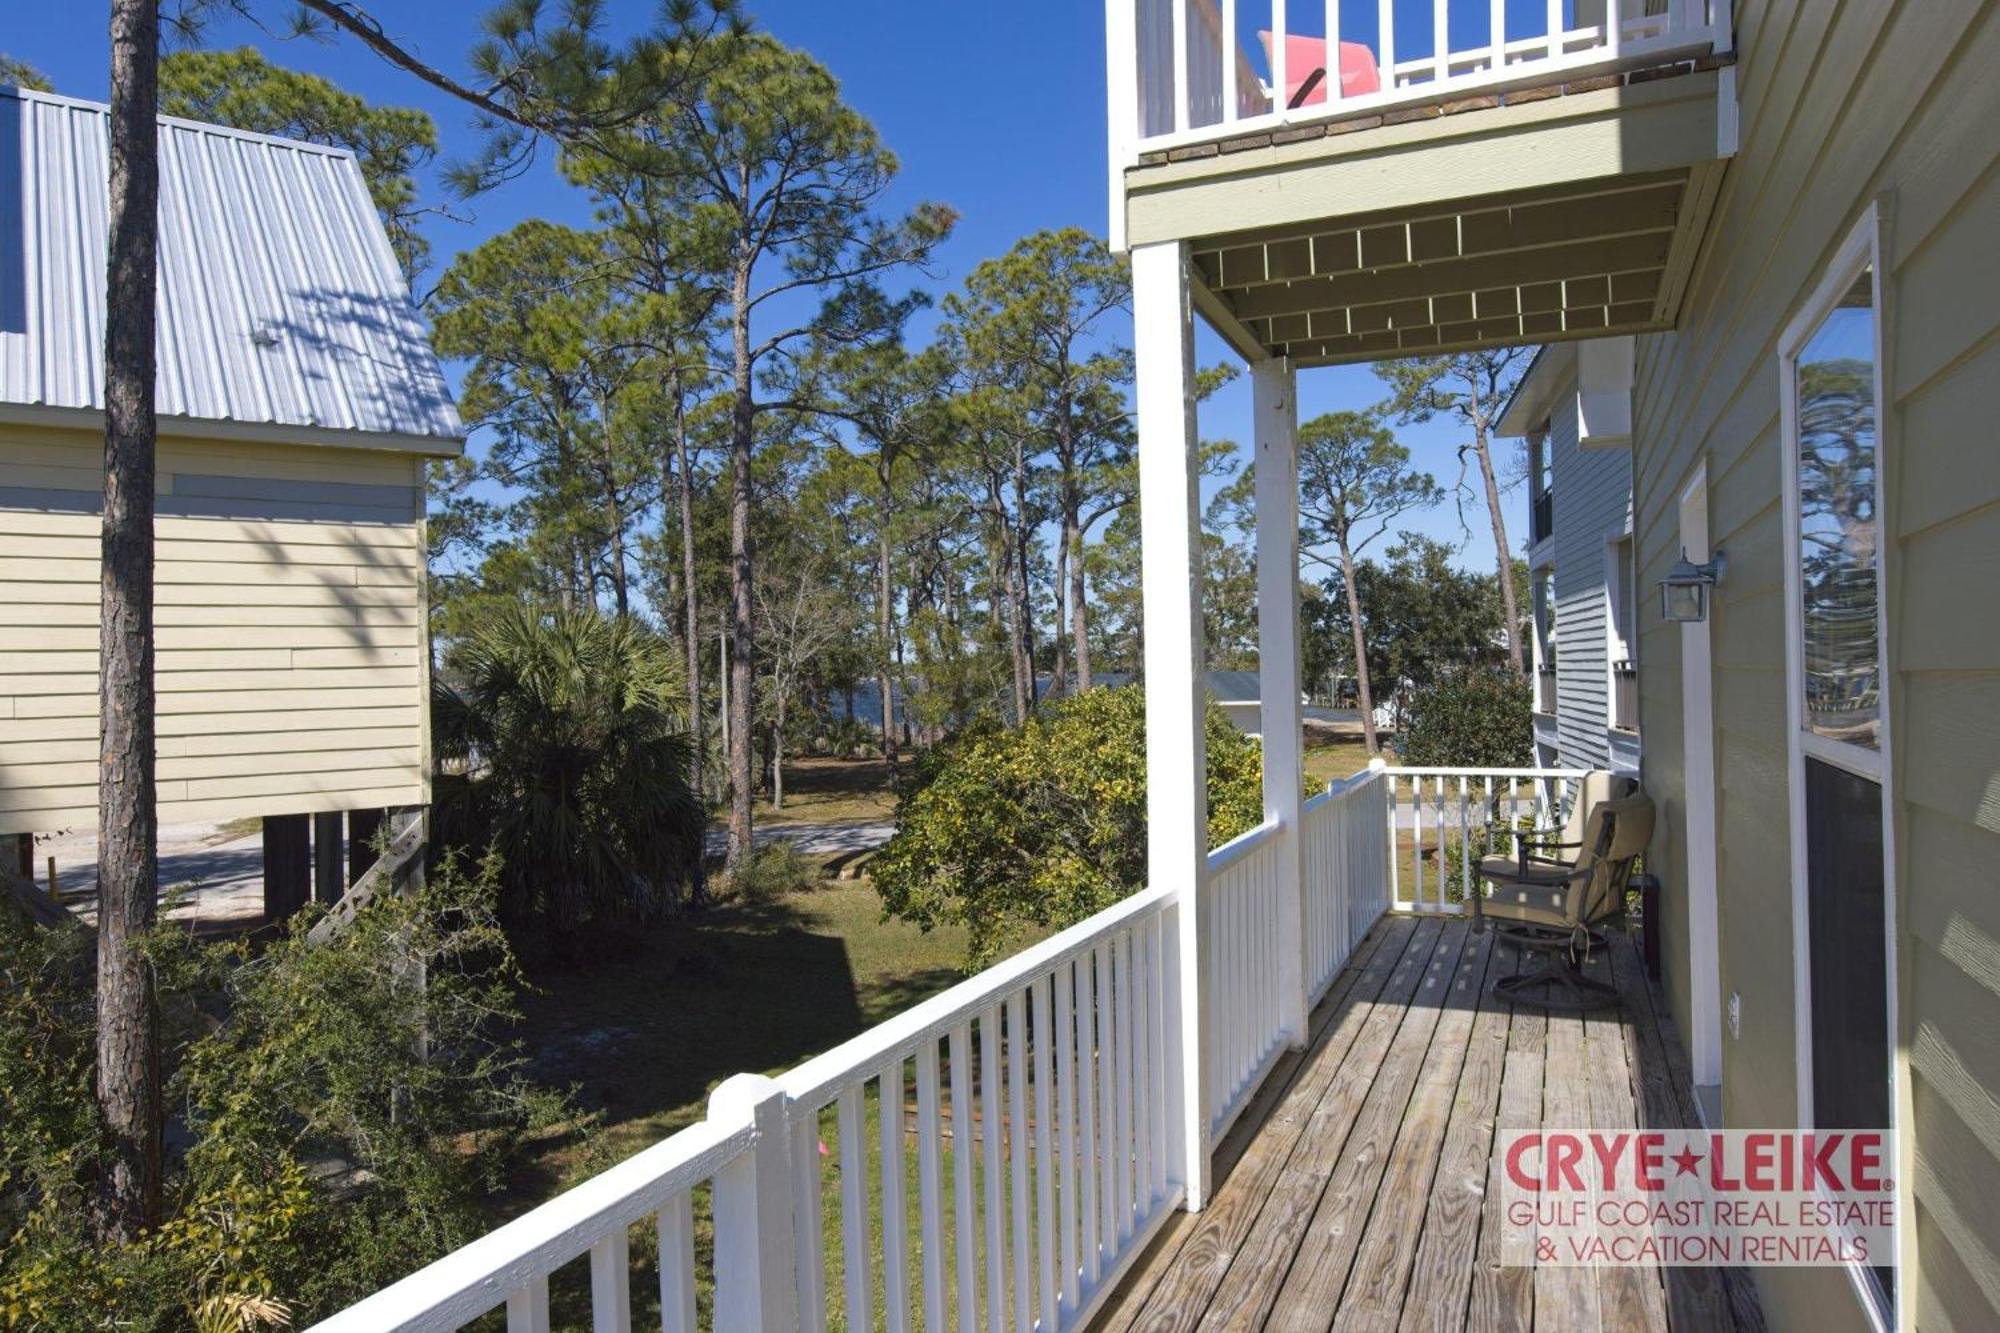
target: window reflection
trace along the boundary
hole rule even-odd
[[[1877,442],[1874,361],[1875,335],[1872,272],[1866,269],[1798,354],[1797,378],[1806,727],[1827,738],[1870,748],[1879,747],[1881,677],[1878,608]]]

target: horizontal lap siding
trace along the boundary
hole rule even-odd
[[[1991,0],[1903,0],[1883,4],[1738,0],[1741,150],[1730,168],[1678,333],[1642,339],[1636,404],[1637,528],[1642,588],[1662,577],[1678,553],[1678,493],[1700,461],[1708,466],[1712,538],[1731,558],[1714,614],[1723,991],[1742,995],[1742,1037],[1725,1041],[1725,1107],[1732,1124],[1788,1123],[1794,1110],[1788,773],[1777,341],[1868,202],[1884,205],[1890,610],[1897,669],[1891,696],[1899,790],[1901,1027],[1910,1070],[1917,1267],[1901,1277],[1918,1327],[1971,1329],[2000,1324],[2000,1047],[2000,875],[2000,463],[1992,422],[1993,386],[2000,375],[2000,142],[2000,7]],[[1640,600],[1648,780],[1677,792],[1680,770],[1679,635]],[[1860,1311],[1840,1273],[1761,1272],[1767,1309],[1777,1327],[1852,1328]],[[1668,878],[1673,953],[1685,955],[1680,848],[1666,845],[1651,860]],[[1676,958],[1674,1007],[1686,1022],[1685,962]],[[1670,810],[1661,834],[1671,844],[1680,825]]]
[[[156,531],[157,755],[162,819],[172,821],[421,803],[425,798],[427,683],[418,459],[368,451],[169,441],[160,446]],[[99,441],[76,432],[6,428],[0,435],[0,833],[90,826],[96,803]]]
[[[1557,660],[1557,715],[1560,767],[1611,767],[1606,540],[1626,523],[1631,495],[1631,453],[1626,449],[1582,450],[1578,443],[1575,392],[1564,392],[1550,424],[1554,535]]]

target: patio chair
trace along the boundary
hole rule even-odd
[[[1583,1011],[1617,1003],[1616,988],[1584,974],[1591,953],[1603,944],[1602,929],[1625,913],[1625,892],[1634,862],[1650,841],[1655,812],[1650,798],[1630,791],[1630,781],[1606,776],[1600,791],[1620,790],[1587,803],[1591,785],[1587,779],[1575,802],[1572,821],[1582,812],[1576,838],[1555,840],[1522,834],[1515,857],[1486,857],[1480,864],[1481,880],[1494,886],[1492,896],[1474,893],[1471,907],[1482,931],[1490,919],[1504,940],[1541,958],[1538,968],[1498,980],[1493,989],[1498,998],[1560,1010]]]
[[[1325,84],[1328,77],[1327,44],[1325,38],[1288,35],[1286,41],[1287,86],[1284,99],[1285,108],[1295,110],[1303,106],[1324,104],[1329,96]],[[1343,99],[1379,92],[1382,83],[1373,51],[1360,43],[1341,41],[1339,47],[1338,66]],[[1272,60],[1275,41],[1271,31],[1259,31],[1267,63]]]

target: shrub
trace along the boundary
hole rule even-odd
[[[91,1090],[91,970],[75,966],[89,948],[84,931],[33,932],[0,909],[0,1327],[166,1330],[219,1326],[260,1313],[312,1322],[469,1240],[483,1228],[482,1200],[498,1184],[514,1137],[568,1116],[564,1102],[522,1078],[523,1055],[505,1038],[517,976],[493,907],[498,864],[468,875],[448,860],[420,893],[371,904],[337,940],[309,942],[310,911],[258,956],[240,944],[206,945],[167,925],[148,939],[162,1004],[168,1105],[175,1118],[163,1225],[127,1246],[95,1245],[88,1214],[101,1134]]]
[[[730,889],[739,897],[749,903],[767,903],[814,886],[822,877],[819,863],[799,850],[790,840],[781,837],[754,850],[742,871],[733,878]]]
[[[985,725],[925,759],[899,803],[898,833],[870,865],[887,912],[923,927],[962,923],[970,932],[971,964],[984,964],[1020,933],[1079,922],[1144,885],[1146,871],[1146,792],[1143,688],[1095,689],[1056,704],[1015,732]],[[1206,721],[1209,844],[1217,845],[1255,826],[1262,818],[1261,752],[1211,704]]]
[[[433,707],[437,752],[464,771],[438,780],[436,826],[439,843],[478,855],[490,848],[501,854],[500,911],[518,941],[575,953],[587,931],[601,934],[631,920],[657,919],[677,909],[699,884],[706,810],[687,782],[691,743],[685,729],[684,671],[672,645],[633,620],[608,618],[589,610],[541,610],[510,605],[483,619],[448,652]]]
[[[1398,747],[1402,762],[1414,767],[1527,767],[1533,762],[1533,729],[1530,688],[1526,682],[1505,671],[1469,670],[1449,675],[1413,696]]]

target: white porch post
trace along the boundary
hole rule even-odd
[[[1167,1029],[1174,1037],[1179,1103],[1170,1118],[1188,1211],[1199,1211],[1208,1193],[1209,1153],[1203,1058],[1199,912],[1207,865],[1198,440],[1195,413],[1192,311],[1187,247],[1177,242],[1138,246],[1132,252],[1137,414],[1139,443],[1148,791],[1148,874],[1152,885],[1179,885],[1173,979],[1168,995]]]
[[[1281,829],[1274,850],[1278,883],[1287,889],[1279,898],[1281,1026],[1290,1044],[1300,1047],[1306,1041],[1308,994],[1302,836],[1303,751],[1300,674],[1296,372],[1289,361],[1274,359],[1252,365],[1255,449],[1255,505],[1263,791],[1265,820],[1277,820]]]

